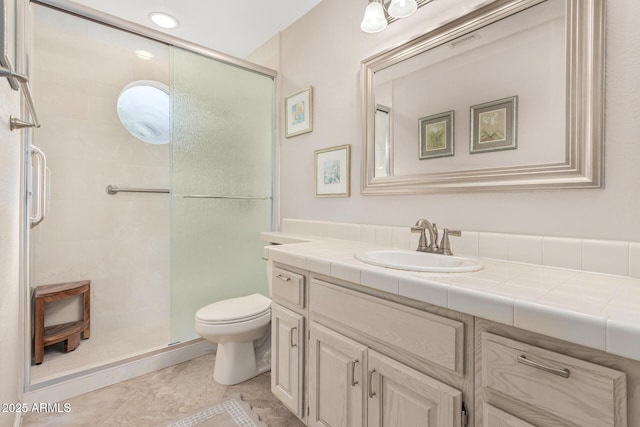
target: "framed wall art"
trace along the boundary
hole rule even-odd
[[[447,112],[425,117],[419,119],[419,160],[450,156],[454,156],[454,111]]]
[[[289,138],[298,135],[312,131],[313,127],[312,104],[312,94],[313,88],[310,86],[291,94],[285,98],[285,137]]]
[[[350,145],[343,145],[315,151],[315,167],[316,197],[350,197]]]
[[[470,154],[513,149],[517,149],[517,109],[518,97],[514,96],[509,98],[506,98],[477,105],[471,107],[471,131]]]

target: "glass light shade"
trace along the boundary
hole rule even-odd
[[[387,27],[387,21],[385,17],[383,8],[381,3],[375,1],[368,4],[365,10],[364,17],[362,21],[361,26],[362,31],[369,33],[374,33],[379,32],[383,30]]]
[[[418,7],[416,0],[392,0],[388,8],[388,12],[392,17],[397,18],[404,18],[410,16],[415,13]]]

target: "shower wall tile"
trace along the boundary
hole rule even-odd
[[[88,279],[92,281],[92,344],[101,356],[96,363],[125,352],[139,352],[150,346],[167,345],[169,338],[170,255],[169,251],[170,199],[166,194],[128,194],[108,195],[104,188],[110,184],[122,187],[165,188],[170,187],[170,149],[168,145],[150,145],[130,136],[119,121],[116,108],[118,96],[125,86],[135,80],[156,80],[169,84],[169,60],[167,48],[161,53],[159,47],[145,39],[103,28],[81,20],[57,16],[49,18],[68,20],[61,32],[59,25],[36,25],[35,38],[34,97],[45,132],[34,133],[34,144],[46,152],[51,179],[48,214],[43,223],[33,230],[31,243],[34,254],[33,278],[36,285]],[[47,324],[58,323],[62,319],[76,320],[79,304],[73,301],[48,307]],[[148,61],[133,57],[133,46],[154,52],[154,60]],[[77,351],[88,347],[84,341]]]
[[[52,72],[50,73],[39,73],[37,78],[39,83],[34,86],[34,93],[38,94],[34,101],[38,103],[38,111],[45,111],[50,115],[54,117],[67,117],[78,120],[83,120],[88,118],[87,110],[88,108],[88,84],[86,80],[75,79],[58,73]]]

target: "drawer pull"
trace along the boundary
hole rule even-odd
[[[296,330],[297,332],[297,327],[295,327],[290,330],[290,347],[293,348],[297,346],[296,342],[295,344],[294,341],[294,337]]]
[[[355,366],[360,362],[357,360],[353,360],[351,363],[351,383],[352,387],[354,387],[359,384],[359,382],[355,380]]]
[[[560,369],[549,367],[533,361],[527,359],[525,355],[520,355],[517,360],[520,363],[552,374],[560,376],[564,378],[569,378],[570,372],[567,368]]]
[[[375,394],[377,393],[373,392],[372,385],[372,378],[374,373],[376,372],[375,369],[373,369],[368,371],[368,394],[369,398],[372,398],[377,395]]]
[[[291,278],[285,276],[281,274],[278,274],[276,277],[281,280],[285,282],[287,282],[291,281]]]

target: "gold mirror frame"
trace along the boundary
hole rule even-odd
[[[496,0],[448,22],[402,45],[375,55],[363,61],[361,68],[362,90],[363,160],[361,194],[368,195],[401,194],[417,194],[486,191],[541,190],[587,188],[601,188],[603,184],[605,27],[605,0],[566,0],[566,147],[567,153],[565,162],[552,164],[540,164],[461,171],[430,173],[400,176],[374,177],[374,155],[375,73],[381,70],[468,33],[540,3],[545,0]]]

